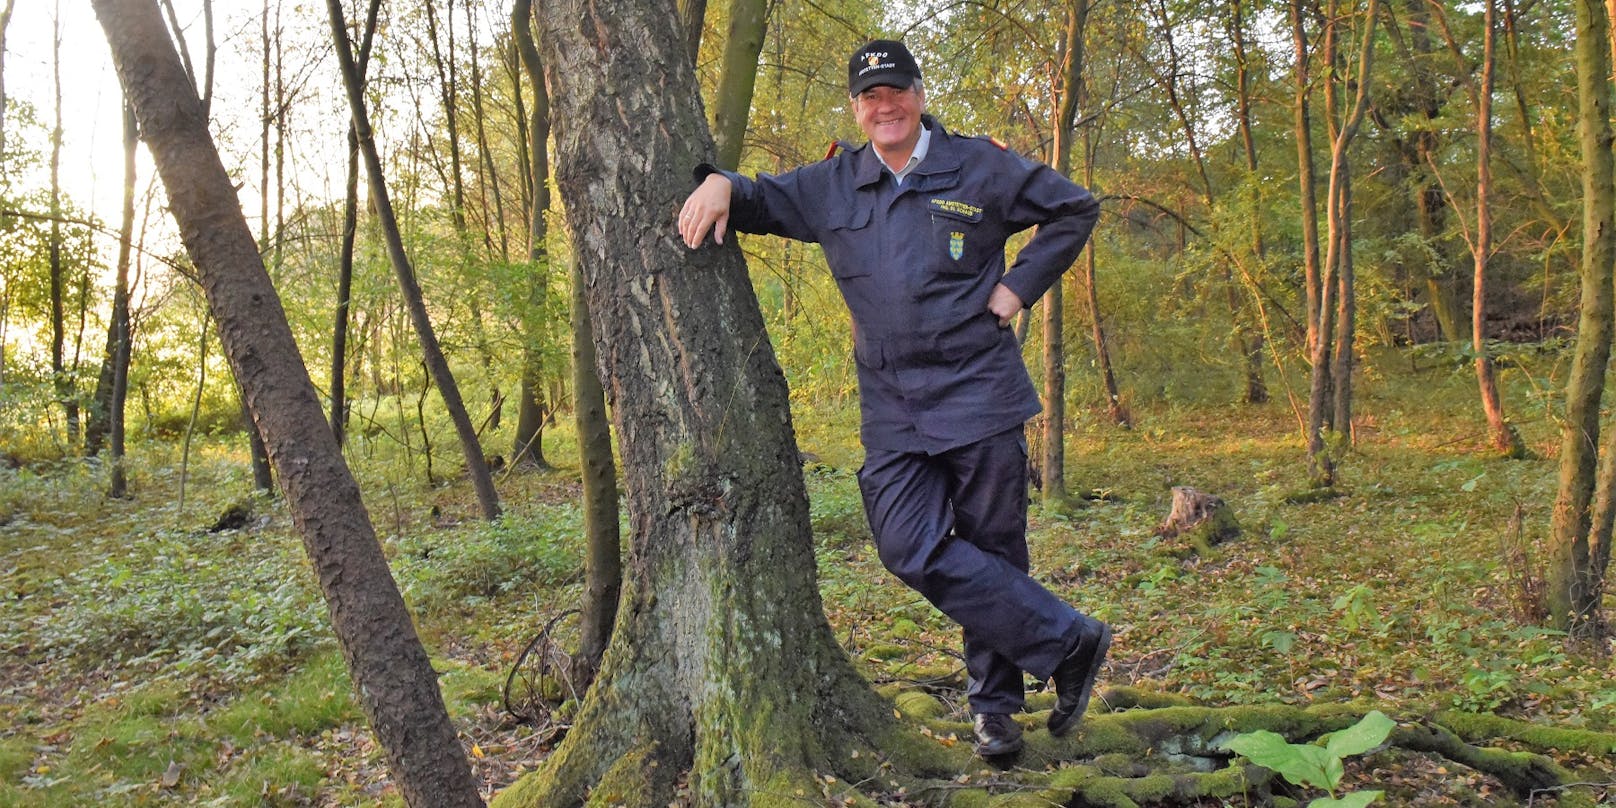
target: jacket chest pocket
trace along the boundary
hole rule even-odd
[[[873,240],[873,232],[869,226],[871,221],[871,212],[869,208],[849,207],[829,223],[821,244],[828,264],[835,278],[846,279],[869,276],[873,270],[875,244]]]
[[[982,270],[982,258],[986,247],[984,243],[987,228],[983,224],[981,210],[967,211],[940,209],[934,205],[930,211],[934,259],[933,263],[941,274],[976,275]]]

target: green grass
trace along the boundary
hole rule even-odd
[[[1172,400],[1130,397],[1135,429],[1116,429],[1097,411],[1078,407],[1070,420],[1067,480],[1085,507],[1032,514],[1033,572],[1067,599],[1118,628],[1108,682],[1136,684],[1214,704],[1369,702],[1411,711],[1484,710],[1550,726],[1612,730],[1616,689],[1606,664],[1566,649],[1559,636],[1516,618],[1517,593],[1501,559],[1516,506],[1523,508],[1523,542],[1534,549],[1547,537],[1559,437],[1544,397],[1506,375],[1507,405],[1537,458],[1507,462],[1485,452],[1473,380],[1464,368],[1433,366],[1418,372],[1367,374],[1358,391],[1358,444],[1343,461],[1337,497],[1303,501],[1307,470],[1295,416],[1277,379],[1274,402],[1257,408],[1192,399],[1186,379],[1171,382]],[[68,460],[0,472],[0,568],[7,570],[0,636],[0,805],[372,805],[397,798],[378,788],[380,759],[364,728],[299,542],[279,501],[255,502],[265,520],[237,533],[204,531],[225,505],[249,498],[244,459],[233,441],[199,443],[181,508],[173,446],[141,444],[132,456],[134,501],[110,502],[101,497],[101,469]],[[445,699],[458,726],[504,761],[503,777],[543,753],[497,716],[506,668],[536,630],[580,599],[581,523],[565,435],[556,435],[549,454],[561,470],[500,477],[508,515],[492,526],[476,519],[475,499],[463,481],[431,488],[409,474],[395,451],[350,450],[385,548],[435,658]],[[805,470],[822,594],[836,635],[873,680],[926,683],[947,710],[961,710],[958,630],[882,569],[871,545],[857,486],[856,404],[799,414],[800,444],[819,458]],[[1154,535],[1175,485],[1191,485],[1231,503],[1245,532],[1207,556],[1190,556]]]

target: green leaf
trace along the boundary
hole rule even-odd
[[[1343,758],[1364,753],[1378,746],[1384,741],[1395,726],[1395,722],[1377,709],[1364,716],[1361,720],[1351,727],[1325,736],[1326,749],[1339,758]]]
[[[1309,808],[1363,808],[1376,801],[1382,796],[1383,792],[1378,790],[1352,792],[1337,798],[1327,797],[1318,798],[1309,803]]]
[[[1291,744],[1278,734],[1263,729],[1238,736],[1227,743],[1226,748],[1244,756],[1254,763],[1274,771],[1293,784],[1326,787],[1333,785],[1329,780],[1327,762],[1333,759],[1324,749],[1308,744]]]

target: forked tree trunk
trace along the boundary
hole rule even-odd
[[[635,0],[607,4],[578,0],[548,0],[541,5],[541,43],[553,99],[559,184],[582,270],[619,433],[633,537],[618,624],[601,672],[573,730],[541,770],[502,795],[500,804],[560,808],[584,804],[738,806],[822,792],[814,770],[856,782],[877,773],[873,746],[885,746],[896,726],[890,707],[877,698],[833,639],[816,584],[806,497],[794,441],[786,384],[775,359],[740,252],[733,243],[690,252],[679,241],[672,216],[691,187],[690,167],[714,156],[681,28],[671,23],[672,4]]]
[[[92,0],[125,91],[170,198],[170,206],[217,323],[226,354],[263,434],[315,571],[360,702],[385,752],[392,775],[407,803],[418,808],[447,808],[482,805],[476,786],[438,690],[436,675],[393,580],[353,478],[324,422],[319,400],[231,184],[153,0]]]

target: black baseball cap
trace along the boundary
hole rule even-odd
[[[903,43],[897,41],[880,39],[871,41],[854,51],[849,61],[848,78],[850,96],[857,95],[872,87],[882,85],[903,88],[909,88],[921,75],[916,61]]]

